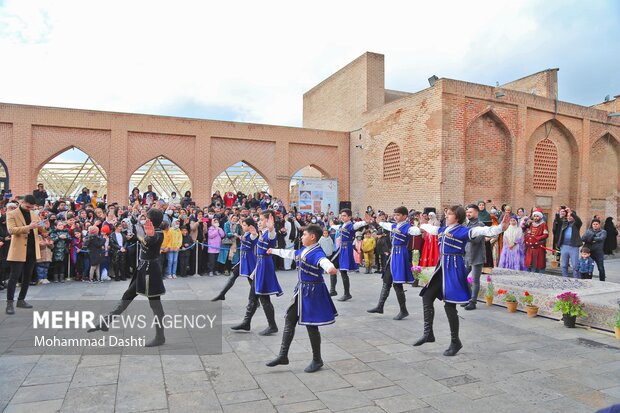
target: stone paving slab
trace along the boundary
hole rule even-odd
[[[281,332],[269,337],[256,335],[267,324],[262,310],[258,310],[249,333],[232,332],[229,327],[242,319],[247,298],[247,284],[240,280],[228,294],[223,306],[222,355],[181,355],[172,350],[185,338],[171,336],[172,343],[140,355],[98,354],[93,351],[76,356],[3,354],[0,358],[0,411],[13,412],[233,412],[420,412],[590,412],[620,401],[620,343],[608,334],[582,328],[566,329],[561,322],[542,318],[528,319],[524,314],[509,314],[502,307],[481,305],[473,312],[459,311],[464,347],[456,357],[448,358],[441,355],[449,343],[449,329],[440,303],[436,303],[435,335],[438,341],[419,347],[410,346],[422,332],[421,299],[416,288],[406,287],[410,316],[400,322],[391,319],[399,311],[393,294],[387,301],[384,315],[366,313],[366,309],[375,306],[381,284],[377,276],[352,273],[352,300],[345,303],[335,302],[340,314],[335,325],[321,328],[325,367],[313,375],[302,372],[312,357],[305,328],[299,327],[291,347],[289,365],[270,368],[263,365],[279,352]],[[125,283],[97,284],[97,295],[91,295],[88,286],[77,283],[32,287],[30,300],[36,305],[36,299],[99,298],[118,299]],[[194,277],[165,282],[170,286],[164,300],[183,298],[203,299],[212,297],[226,281],[226,277]],[[19,323],[5,315],[0,315],[0,351],[28,344]],[[294,283],[293,272],[279,275],[286,297],[273,299],[278,326],[283,329],[283,317]]]

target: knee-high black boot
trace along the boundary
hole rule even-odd
[[[367,310],[368,313],[376,313],[383,314],[384,305],[389,295],[391,287],[391,285],[383,282],[378,303],[376,307],[371,309]]]
[[[428,304],[424,302],[423,309],[424,323],[424,327],[423,336],[417,341],[412,346],[419,346],[425,343],[430,342],[435,342],[435,338],[433,332],[434,308],[432,303]]]
[[[451,337],[451,342],[449,348],[444,352],[444,356],[452,356],[456,355],[458,351],[462,348],[462,344],[459,338],[459,326],[458,313],[455,305],[451,305],[445,304],[445,311],[449,322]]]
[[[337,294],[336,288],[337,282],[337,274],[335,275],[330,275],[330,296],[336,296]]]
[[[274,308],[269,296],[260,296],[260,300],[262,303],[263,309],[268,322],[268,327],[264,330],[258,333],[260,335],[265,336],[273,334],[279,331],[275,320],[275,313]]]
[[[100,330],[106,332],[109,330],[109,326],[114,316],[122,314],[132,301],[133,300],[120,300],[116,305],[114,309],[109,313],[106,316],[100,317],[99,322],[95,327],[87,330],[88,334]]]
[[[346,301],[351,299],[352,297],[350,294],[350,282],[349,277],[346,271],[341,271],[341,274],[343,283],[344,291],[344,295],[337,300],[340,301]]]
[[[250,327],[252,318],[258,307],[258,296],[254,295],[250,297],[250,298],[246,307],[246,312],[243,321],[239,324],[231,327],[232,330],[239,330],[250,331]]]
[[[266,362],[266,366],[273,367],[279,365],[289,365],[288,352],[291,344],[294,337],[295,329],[297,321],[295,317],[296,305],[292,312],[289,308],[285,322],[282,338],[281,348],[278,356],[273,360],[267,363]]]
[[[323,366],[323,362],[321,356],[321,339],[320,332],[318,326],[307,326],[307,329],[312,349],[313,357],[312,362],[303,370],[308,373],[312,373],[317,371]]]
[[[409,315],[406,305],[406,299],[404,290],[402,284],[394,284],[394,288],[400,309],[398,314],[392,319],[397,320],[401,320]]]
[[[239,276],[238,267],[237,268],[237,269],[233,271],[233,276],[230,277],[222,291],[214,298],[211,301],[225,300],[225,294],[231,289],[235,282],[238,276]]]
[[[156,327],[156,334],[154,338],[145,344],[145,347],[154,347],[162,345],[166,342],[165,341],[163,322],[164,311],[160,299],[149,299],[149,303],[154,314],[154,318],[157,320]]]

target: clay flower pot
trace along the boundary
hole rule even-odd
[[[536,317],[539,309],[539,307],[532,305],[528,305],[526,306],[527,316],[531,318]]]
[[[485,296],[486,305],[489,306],[491,306],[493,303],[493,296]]]
[[[506,301],[506,304],[508,312],[513,313],[514,313],[517,311],[517,307],[518,303],[513,301]]]
[[[617,340],[620,340],[620,327],[614,327],[615,332],[615,336]]]
[[[551,267],[554,268],[558,268],[559,266],[559,262],[555,260],[551,260]]]

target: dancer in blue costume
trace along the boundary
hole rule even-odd
[[[392,241],[392,246],[391,253],[382,275],[383,283],[378,304],[375,308],[366,311],[370,313],[383,313],[383,307],[393,285],[400,309],[398,315],[394,317],[394,320],[401,320],[409,315],[406,306],[406,301],[403,284],[409,283],[413,283],[414,279],[411,268],[411,260],[408,248],[409,242],[412,236],[420,231],[408,222],[408,209],[403,206],[394,209],[394,223],[381,222],[382,218],[378,218],[378,222],[381,227],[390,232]]]
[[[248,228],[252,235],[257,236],[256,253],[256,267],[249,276],[250,284],[249,302],[246,308],[246,314],[242,323],[238,325],[231,327],[232,330],[240,330],[249,331],[251,320],[258,306],[259,301],[265,313],[269,326],[258,335],[270,335],[279,331],[275,319],[275,312],[269,296],[274,294],[280,296],[283,292],[278,282],[272,257],[267,254],[267,250],[276,246],[275,215],[272,210],[266,210],[261,213],[258,225],[258,234],[253,226]]]
[[[500,225],[489,227],[477,227],[469,228],[464,225],[466,214],[463,206],[450,206],[446,213],[446,226],[441,228],[428,224],[421,224],[420,229],[434,235],[438,235],[440,258],[430,280],[423,288],[420,294],[423,298],[424,330],[423,335],[413,346],[419,346],[425,343],[436,341],[433,333],[434,305],[435,299],[444,300],[444,307],[449,323],[451,335],[451,342],[449,348],[443,352],[444,356],[454,356],[463,347],[459,337],[459,322],[456,304],[468,303],[470,296],[470,292],[467,280],[467,268],[464,261],[465,247],[471,239],[481,236],[494,237],[507,229],[510,217],[507,213]]]
[[[327,257],[318,243],[323,231],[318,225],[312,224],[305,228],[302,237],[303,246],[300,250],[276,249],[269,249],[267,254],[273,254],[285,258],[296,260],[299,278],[291,304],[286,312],[285,323],[279,356],[265,365],[270,367],[289,364],[288,355],[289,348],[293,340],[296,324],[305,325],[309,336],[313,354],[312,362],[303,371],[310,373],[319,370],[323,365],[321,354],[321,338],[318,326],[334,324],[337,312],[322,275],[323,271],[332,274],[337,274],[337,269]]]
[[[342,278],[344,289],[344,295],[337,300],[340,301],[346,301],[352,298],[350,291],[350,282],[348,274],[349,271],[356,271],[358,267],[354,259],[353,252],[353,242],[355,238],[355,231],[367,225],[370,221],[370,217],[367,213],[365,216],[365,221],[361,221],[353,223],[351,220],[353,212],[349,209],[342,209],[340,212],[340,218],[343,223],[339,225],[334,225],[332,221],[330,224],[332,229],[339,230],[341,235],[341,239],[340,248],[337,257],[339,261],[339,270]],[[335,277],[330,277],[331,281],[330,295],[334,296],[338,294],[335,289],[337,280]]]
[[[225,300],[225,295],[232,287],[239,276],[248,278],[248,280],[251,284],[250,276],[256,267],[256,256],[255,251],[258,240],[258,235],[256,231],[256,223],[251,217],[244,219],[241,223],[241,228],[243,232],[241,236],[235,233],[234,237],[240,239],[240,248],[239,261],[232,269],[232,274],[223,290],[214,298],[211,301]],[[250,233],[249,228],[254,227],[254,234]]]

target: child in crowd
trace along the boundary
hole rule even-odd
[[[93,225],[89,229],[89,235],[84,239],[83,248],[88,251],[88,256],[90,264],[89,277],[89,282],[97,282],[96,272],[100,278],[99,266],[103,261],[105,254],[105,239],[99,235],[99,228]]]
[[[80,282],[83,278],[84,272],[84,253],[81,253],[83,239],[82,238],[82,232],[79,228],[74,231],[71,239],[70,256],[71,262],[71,266],[73,270],[75,280]]]
[[[577,264],[577,269],[580,274],[580,278],[585,279],[592,279],[592,275],[594,267],[595,261],[591,258],[590,249],[584,246],[581,250],[580,257]]]
[[[175,220],[169,230],[170,238],[170,242],[168,247],[167,258],[167,278],[172,279],[176,279],[176,273],[178,261],[179,250],[182,245],[182,234],[179,228],[179,220]]]
[[[47,279],[48,275],[49,268],[52,261],[52,252],[54,247],[54,243],[49,237],[48,233],[44,230],[40,228],[38,238],[39,236],[39,241],[41,258],[37,260],[36,269],[38,284],[48,284],[49,280]]]
[[[187,277],[187,272],[188,262],[191,252],[187,249],[193,244],[193,240],[186,225],[181,229],[182,239],[182,246],[179,252],[178,259],[177,271],[180,277]]]
[[[50,238],[54,243],[52,262],[50,270],[53,282],[64,282],[67,266],[67,256],[69,249],[70,241],[69,232],[65,227],[65,223],[62,221],[57,221],[55,228],[50,234]]]
[[[364,231],[364,238],[361,246],[364,256],[364,261],[366,269],[366,274],[370,274],[373,263],[375,253],[376,243],[376,239],[372,236],[372,232],[368,229]]]

